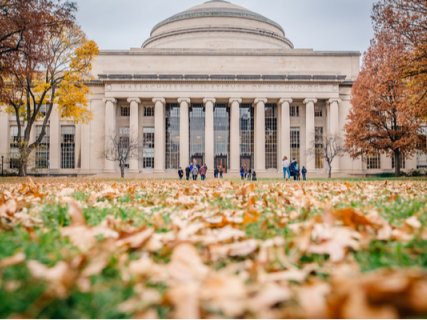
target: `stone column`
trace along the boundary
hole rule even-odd
[[[189,106],[192,101],[188,98],[181,98],[177,100],[180,105],[180,165],[184,170],[188,166],[190,162],[189,157],[190,148],[189,133]]]
[[[164,98],[155,98],[152,100],[155,105],[155,125],[154,123],[155,131],[155,146],[154,173],[165,173],[165,153],[166,149],[165,128],[165,103],[166,103]]]
[[[107,152],[113,148],[112,143],[112,139],[115,139],[116,135],[116,105],[117,101],[113,98],[104,99],[106,109],[105,110],[105,151]],[[107,173],[115,173],[115,161],[110,161],[106,157],[104,167],[104,171]]]
[[[4,158],[4,164],[5,164],[9,156],[9,139],[10,135],[9,130],[9,114],[6,112],[0,110],[0,162],[1,160],[1,156],[5,157]]]
[[[315,135],[315,121],[314,106],[316,102],[317,104],[317,99],[312,98],[304,99],[304,103],[306,106],[306,163],[308,172],[312,172],[315,171],[315,157],[313,151],[314,147]],[[302,164],[299,166],[302,167]]]
[[[130,105],[130,120],[129,135],[130,133],[129,140],[131,145],[137,144],[139,147],[139,105],[142,101],[138,98],[130,98],[127,100]],[[132,152],[129,162],[129,173],[139,173],[139,148]]]
[[[229,100],[230,108],[230,173],[238,173],[240,170],[240,156],[241,152],[240,147],[240,105],[242,102],[242,98],[232,98]]]
[[[254,158],[255,166],[255,170],[257,173],[266,171],[265,166],[265,104],[268,100],[265,98],[259,98],[254,100],[255,108],[255,134],[254,132],[255,140],[254,142],[255,146],[255,153]]]
[[[280,121],[281,123],[280,130],[281,128],[280,137],[280,143],[281,143],[280,147],[281,153],[280,157],[283,159],[283,156],[287,156],[289,160],[291,158],[290,137],[290,104],[294,101],[291,99],[280,99],[279,103],[281,107],[281,117]]]
[[[216,101],[214,98],[206,98],[202,101],[205,105],[205,162],[208,168],[213,171],[214,169],[215,145],[214,134],[214,105]]]
[[[51,113],[49,124],[49,133],[50,137],[49,146],[49,170],[59,170],[61,166],[61,136],[60,117],[58,109],[56,106],[54,106]]]
[[[339,99],[334,98],[329,100],[330,109],[329,118],[330,130],[329,135],[336,138],[337,139],[336,143],[342,143],[340,134],[339,121],[339,109],[340,99]],[[335,158],[332,163],[332,171],[336,172],[340,170],[340,161],[339,157],[335,157]]]

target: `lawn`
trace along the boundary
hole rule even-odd
[[[61,179],[0,179],[0,317],[41,318],[201,318],[396,318],[427,318],[427,182],[423,180],[338,181],[286,182],[273,180],[256,182],[224,181],[193,182],[128,180],[124,181]]]

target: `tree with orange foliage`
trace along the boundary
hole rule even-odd
[[[16,145],[19,151],[16,160],[19,164],[19,174],[24,177],[27,173],[27,165],[30,155],[41,143],[46,134],[46,130],[54,105],[58,110],[60,115],[78,122],[88,122],[91,118],[91,114],[87,107],[87,97],[88,89],[84,82],[88,79],[93,58],[98,52],[98,46],[92,41],[87,40],[84,34],[77,25],[67,23],[55,28],[48,28],[42,36],[34,38],[30,33],[24,33],[24,41],[20,50],[10,53],[7,58],[9,66],[4,88],[0,91],[0,104],[6,105],[6,111],[14,115],[18,130]],[[30,141],[31,133],[37,121],[41,123],[41,131],[34,141]]]
[[[427,117],[427,0],[380,0],[374,7],[374,12],[373,17],[375,30],[377,34],[388,32],[392,32],[405,45],[406,49],[402,54],[403,58],[400,62],[402,69],[402,78],[407,80],[408,87],[408,91],[413,101],[412,106],[420,109],[423,117]]]
[[[412,105],[413,101],[407,90],[408,82],[403,78],[401,65],[408,47],[391,32],[383,32],[374,39],[364,58],[364,63],[358,78],[354,84],[352,94],[352,103],[353,107],[350,112],[346,126],[346,146],[353,158],[378,153],[379,152],[394,156],[395,162],[395,175],[400,176],[402,156],[411,156],[416,149],[421,122],[420,111]]]

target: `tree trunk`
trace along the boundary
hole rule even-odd
[[[22,177],[26,177],[27,175],[27,168],[29,155],[29,151],[26,149],[24,148],[20,150],[19,167],[19,176]]]
[[[401,173],[401,154],[400,149],[398,149],[394,151],[394,155],[395,169],[395,175],[396,177],[400,177]]]
[[[27,165],[28,159],[21,158],[19,162],[19,176],[22,177],[26,177],[27,175]]]
[[[123,179],[125,176],[125,166],[124,165],[120,165],[121,178]]]
[[[328,164],[329,168],[328,173],[328,178],[331,179],[332,177],[332,165],[330,164]]]

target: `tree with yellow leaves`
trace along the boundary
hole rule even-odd
[[[13,114],[17,123],[18,131],[16,144],[19,150],[18,160],[20,177],[26,175],[29,156],[41,143],[46,134],[46,130],[54,105],[58,110],[61,117],[69,118],[77,122],[88,122],[91,118],[91,114],[87,107],[87,97],[88,89],[85,83],[89,78],[92,60],[98,53],[98,48],[95,42],[88,40],[77,25],[68,23],[55,28],[48,28],[42,36],[35,39],[28,35],[21,50],[7,56],[10,69],[5,79],[5,86],[0,93],[0,104],[7,105],[7,111]],[[31,132],[36,122],[41,122],[41,131],[34,141],[30,141]]]

